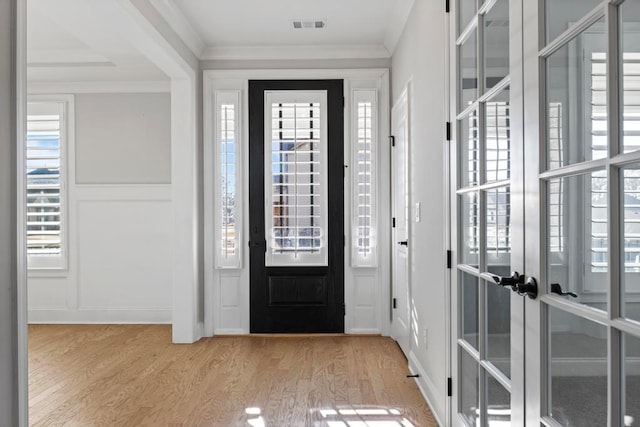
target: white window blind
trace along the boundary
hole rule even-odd
[[[218,245],[216,249],[217,257],[216,263],[218,268],[240,268],[241,264],[240,225],[240,201],[237,196],[237,190],[240,180],[240,108],[240,91],[215,91],[215,130],[216,134],[215,155],[216,181],[215,210],[215,225],[216,241]]]
[[[266,265],[327,265],[327,142],[326,119],[326,92],[275,91],[265,93],[265,216],[267,235]]]
[[[486,137],[485,135],[486,173],[486,181],[506,180],[510,178],[510,134],[509,103],[505,101],[490,101],[485,104]],[[511,250],[510,197],[510,190],[508,186],[486,192],[486,253],[491,255],[498,256],[502,254],[509,254]],[[476,111],[469,116],[468,141],[468,172],[469,182],[477,182],[479,160],[479,142],[478,115]],[[470,253],[477,254],[479,250],[479,201],[477,197],[473,197],[470,202],[469,210],[467,214],[467,235]]]
[[[640,54],[635,52],[623,52],[623,116],[622,125],[624,142],[623,151],[627,152],[640,149]],[[591,154],[593,159],[607,157],[607,93],[606,54],[601,52],[592,52],[591,57],[591,80],[590,84],[591,98]],[[597,171],[592,174],[590,207],[591,211],[591,273],[606,273],[608,252],[607,223],[607,182],[606,171]],[[627,213],[624,217],[624,229],[629,231],[625,232],[624,246],[625,272],[640,272],[640,233],[635,216]],[[640,206],[640,171],[636,169],[625,169],[623,182],[624,190],[623,202],[625,212],[636,212]]]
[[[548,196],[549,214],[549,248],[552,253],[560,253],[564,252],[564,226],[563,179],[554,179],[549,182]],[[564,164],[563,157],[563,124],[562,104],[558,102],[550,102],[548,108],[548,114],[549,168],[552,169],[560,167]]]
[[[377,261],[376,228],[376,174],[378,114],[376,90],[353,90],[352,95],[353,150],[352,167],[353,190],[352,197],[352,266],[357,267],[374,267]]]
[[[29,268],[65,268],[65,240],[64,225],[65,204],[64,181],[65,174],[64,165],[64,157],[66,137],[65,119],[66,103],[59,101],[44,101],[42,102],[28,102],[27,110],[26,157],[27,214],[27,251]]]

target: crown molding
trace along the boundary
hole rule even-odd
[[[65,82],[34,82],[32,81],[27,83],[27,92],[30,94],[50,94],[71,93],[75,94],[80,93],[168,93],[171,89],[170,81],[149,81],[151,82],[125,81]]]
[[[415,0],[397,0],[391,16],[389,18],[389,24],[386,31],[384,41],[384,45],[389,52],[393,53],[403,33]]]
[[[193,27],[190,22],[174,2],[173,0],[150,0],[151,4],[189,48],[198,59],[205,50],[206,46],[198,33]]]
[[[391,54],[384,46],[380,45],[297,45],[293,46],[212,46],[205,49],[201,57],[202,60],[299,60],[322,59],[385,59],[390,58]]]

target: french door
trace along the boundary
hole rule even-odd
[[[611,1],[589,0],[459,0],[456,5],[455,48],[456,115],[454,165],[457,169],[453,203],[458,221],[454,231],[457,264],[454,275],[453,358],[454,396],[451,414],[453,425],[633,426],[640,425],[640,0]]]

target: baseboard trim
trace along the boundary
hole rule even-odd
[[[89,310],[85,309],[79,310],[33,309],[29,309],[28,314],[28,320],[30,324],[171,324],[172,314],[170,309],[103,309]]]
[[[428,404],[435,419],[439,426],[444,426],[443,420],[445,414],[440,412],[444,410],[444,408],[433,404],[439,402],[437,389],[435,385],[427,375],[414,353],[410,350],[408,357],[409,368],[412,373],[420,375],[415,379],[419,389]]]

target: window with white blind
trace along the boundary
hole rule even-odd
[[[563,179],[554,179],[549,182],[548,196],[549,216],[549,245],[551,253],[557,253],[559,254],[564,252],[564,222]],[[563,116],[562,103],[558,102],[550,102],[548,108],[548,116],[549,165],[550,169],[557,168],[564,164],[563,153]]]
[[[265,213],[267,249],[265,262],[267,266],[310,265],[328,265],[327,236],[327,120],[326,91],[272,91],[265,94]]]
[[[591,96],[591,111],[586,112],[585,116],[590,121],[591,155],[593,159],[607,157],[607,93],[606,54],[602,52],[591,52],[591,60],[589,88]],[[606,273],[608,264],[607,211],[607,177],[605,171],[597,171],[592,174],[589,202],[591,221],[589,229],[591,242],[591,273]],[[627,152],[640,149],[639,107],[640,103],[640,52],[623,52],[623,116],[622,129],[624,144],[623,151]],[[624,191],[623,202],[625,212],[623,228],[627,230],[624,240],[624,257],[625,273],[640,272],[640,232],[633,232],[638,229],[635,213],[640,209],[640,172],[635,169],[626,169],[622,183]]]
[[[377,135],[378,123],[377,90],[353,90],[352,95],[352,127],[353,131],[352,140],[352,245],[352,266],[357,267],[374,267],[377,261],[376,228],[376,165],[378,140]]]
[[[485,138],[486,168],[485,172],[487,182],[502,181],[509,179],[510,161],[510,107],[508,101],[490,101],[485,103],[485,125],[486,133]],[[510,253],[511,243],[510,192],[509,187],[486,191],[486,223],[487,230],[486,253],[494,258],[490,261],[495,262]],[[475,110],[470,116],[468,122],[468,139],[467,148],[468,168],[466,172],[469,182],[478,182],[479,169],[479,119],[478,114]],[[471,254],[479,254],[479,201],[477,197],[472,197],[467,215],[467,230],[468,248]]]
[[[27,246],[28,266],[31,269],[65,269],[67,248],[65,223],[66,207],[65,181],[67,176],[65,156],[69,137],[67,123],[70,100],[30,100],[27,105],[26,157]]]
[[[237,197],[237,190],[240,185],[240,124],[240,91],[215,91],[215,154],[216,185],[215,204],[216,264],[217,268],[241,268],[241,227],[240,219],[241,211],[240,206],[241,202]]]

